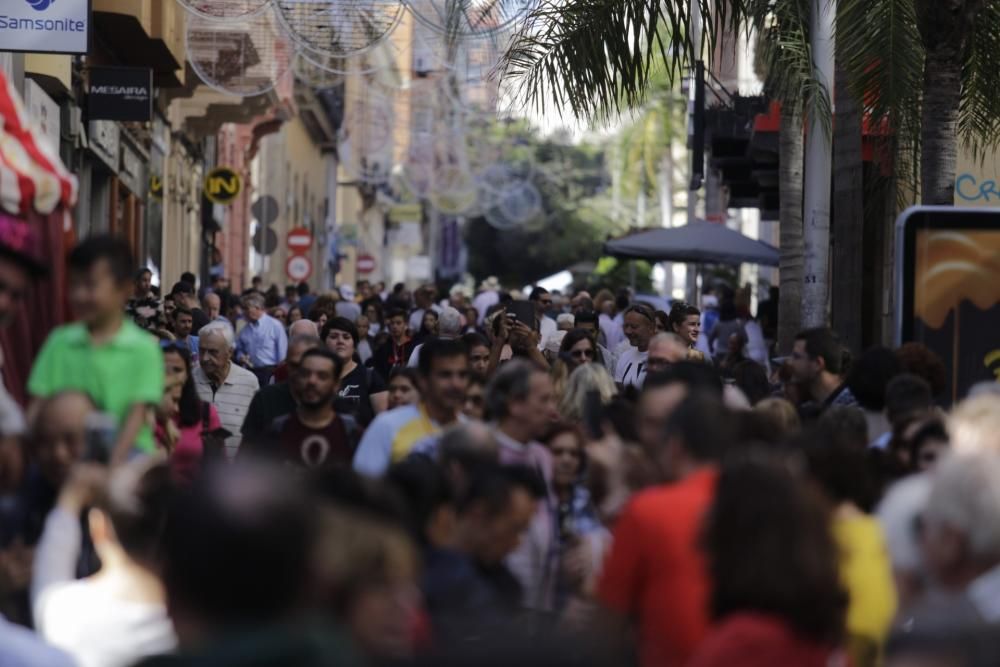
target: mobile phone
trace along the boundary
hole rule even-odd
[[[604,407],[599,390],[589,390],[585,395],[584,411],[583,412],[584,424],[588,437],[593,440],[599,440],[603,439],[604,435],[603,423],[604,419]]]
[[[523,323],[533,330],[536,330],[536,321],[535,304],[529,301],[513,301],[507,305],[506,310],[507,314],[513,317],[519,322]]]
[[[98,412],[91,414],[86,421],[83,461],[105,464],[110,462],[111,455],[117,436],[117,421],[108,414]]]

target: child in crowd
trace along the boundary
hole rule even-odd
[[[42,399],[66,390],[77,390],[88,394],[100,410],[116,419],[118,430],[107,457],[113,465],[125,461],[134,448],[143,452],[152,452],[155,448],[151,427],[150,411],[162,401],[164,387],[164,368],[161,350],[156,340],[125,317],[125,305],[133,291],[134,259],[125,240],[108,236],[95,236],[87,239],[74,248],[69,257],[69,301],[78,321],[55,329],[49,335],[32,369],[27,390],[33,398],[33,413]]]

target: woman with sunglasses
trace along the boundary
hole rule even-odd
[[[205,454],[205,442],[208,437],[218,438],[223,426],[214,405],[200,400],[192,377],[190,353],[182,343],[162,341],[166,383],[171,392],[168,414],[163,416],[171,423],[164,422],[157,425],[158,441],[173,443],[169,452],[171,469],[175,480],[188,482],[192,480],[200,467]],[[174,437],[167,436],[171,431],[175,431]]]
[[[604,360],[590,332],[583,329],[573,329],[565,334],[560,345],[558,356],[553,362],[551,373],[557,400],[561,399],[569,377],[575,369],[584,364],[597,362],[603,365]]]

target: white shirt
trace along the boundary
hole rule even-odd
[[[614,351],[622,341],[626,340],[621,326],[617,325],[612,318],[602,312],[599,317],[599,325],[601,332],[605,338],[605,346]]]
[[[145,657],[172,651],[178,643],[164,604],[146,603],[123,599],[121,593],[124,587],[122,580],[112,581],[99,575],[75,581],[75,569],[81,542],[80,520],[57,507],[47,517],[44,531],[36,552],[31,590],[32,606],[37,631],[48,642],[72,655],[81,667],[129,667]]]
[[[614,377],[616,382],[623,386],[633,386],[641,388],[646,376],[646,368],[648,356],[648,352],[640,352],[636,347],[630,347],[619,356],[617,363]]]
[[[967,595],[983,619],[990,624],[1000,623],[1000,566],[996,566],[977,578],[968,586]]]
[[[542,316],[539,323],[540,329],[540,338],[539,349],[545,349],[546,342],[550,336],[558,331],[558,326],[556,321],[547,316]]]
[[[232,434],[225,442],[226,454],[228,459],[234,458],[241,442],[241,429],[253,397],[259,389],[259,381],[253,373],[235,364],[231,364],[229,373],[223,384],[214,391],[210,381],[200,366],[194,367],[192,374],[200,400],[214,404],[223,427]]]

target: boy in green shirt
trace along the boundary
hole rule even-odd
[[[33,399],[31,413],[35,413],[40,400],[65,390],[77,390],[89,394],[99,409],[117,419],[118,429],[113,448],[109,453],[112,465],[126,461],[134,446],[138,451],[151,452],[155,450],[150,423],[151,408],[160,403],[164,389],[164,368],[161,348],[153,337],[125,318],[124,310],[133,288],[134,262],[130,248],[123,239],[107,236],[94,236],[85,240],[74,248],[69,257],[69,302],[79,321],[54,329],[50,334],[33,366],[28,385],[29,392]]]

